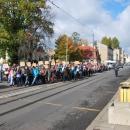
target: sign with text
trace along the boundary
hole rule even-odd
[[[45,65],[49,65],[49,61],[45,61]]]
[[[5,69],[10,67],[9,66],[8,64],[3,64],[3,68]]]
[[[39,65],[43,65],[43,61],[39,61],[38,64]]]
[[[25,66],[25,62],[21,61],[20,64],[21,67]]]
[[[31,67],[31,62],[26,62],[26,65],[29,67]]]

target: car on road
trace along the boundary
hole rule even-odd
[[[125,62],[124,66],[130,66],[130,62],[126,63]]]
[[[119,64],[118,68],[119,66],[119,68],[123,68],[123,64]]]
[[[116,61],[108,60],[107,59],[106,64],[108,69],[114,69],[114,67],[116,63]]]

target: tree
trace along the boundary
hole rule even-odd
[[[8,44],[9,36],[6,30],[1,26],[0,27],[0,59],[1,57],[4,58],[6,57],[6,49]]]
[[[112,40],[112,48],[114,49],[115,48],[119,48],[119,41],[115,36]]]
[[[36,0],[38,1],[32,0],[33,1],[27,0],[0,0],[0,28],[3,28],[4,32],[4,38],[2,32],[2,30],[0,30],[0,42],[1,42],[7,45],[6,50],[10,51],[8,52],[11,58],[16,57],[18,58],[18,52],[19,48],[23,47],[24,49],[22,50],[28,49],[29,53],[25,53],[24,55],[26,55],[32,58],[32,54],[34,50],[41,38],[45,40],[47,36],[48,38],[52,37],[53,31],[53,26],[54,24],[50,21],[52,20],[51,9],[50,7],[46,5],[46,1],[44,0]],[[25,52],[28,52],[26,51],[21,52],[23,53],[19,53],[20,55]]]
[[[65,35],[58,36],[60,37],[56,40],[55,45],[56,43],[55,48],[56,48],[55,51],[55,57],[61,60],[65,60],[66,58],[66,48],[68,51],[67,50],[68,59],[69,61],[82,60],[81,52],[78,46],[79,45],[75,45],[72,39],[73,38],[71,38],[64,34]]]
[[[66,35],[63,35],[59,36],[60,37],[56,40],[55,45],[55,49],[56,47],[55,52],[55,57],[59,57],[57,58],[60,59],[65,60],[66,53],[67,43],[67,36]]]
[[[110,36],[108,39],[106,36],[102,38],[102,44],[107,45],[110,49],[111,47],[112,42]]]
[[[82,61],[83,59],[83,54],[82,50],[79,49],[79,46],[77,46],[71,54],[70,52],[70,56],[69,61]]]
[[[110,48],[115,49],[115,48],[119,48],[119,40],[115,37],[113,38],[109,37],[109,38],[105,36],[105,37],[102,38],[102,44],[106,45]]]

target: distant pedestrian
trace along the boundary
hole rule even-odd
[[[117,63],[114,68],[115,72],[115,76],[118,77],[119,65]]]

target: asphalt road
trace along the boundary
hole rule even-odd
[[[0,95],[6,95],[6,96],[0,99],[0,130],[85,130],[86,128],[110,100],[116,92],[118,88],[120,83],[130,77],[130,68],[127,67],[119,71],[119,77],[116,78],[113,71],[110,71],[96,74],[92,77],[77,81],[72,81],[47,85],[37,86],[26,88],[11,90],[12,89],[6,90],[1,90]],[[7,95],[13,93],[17,94],[7,98]]]

